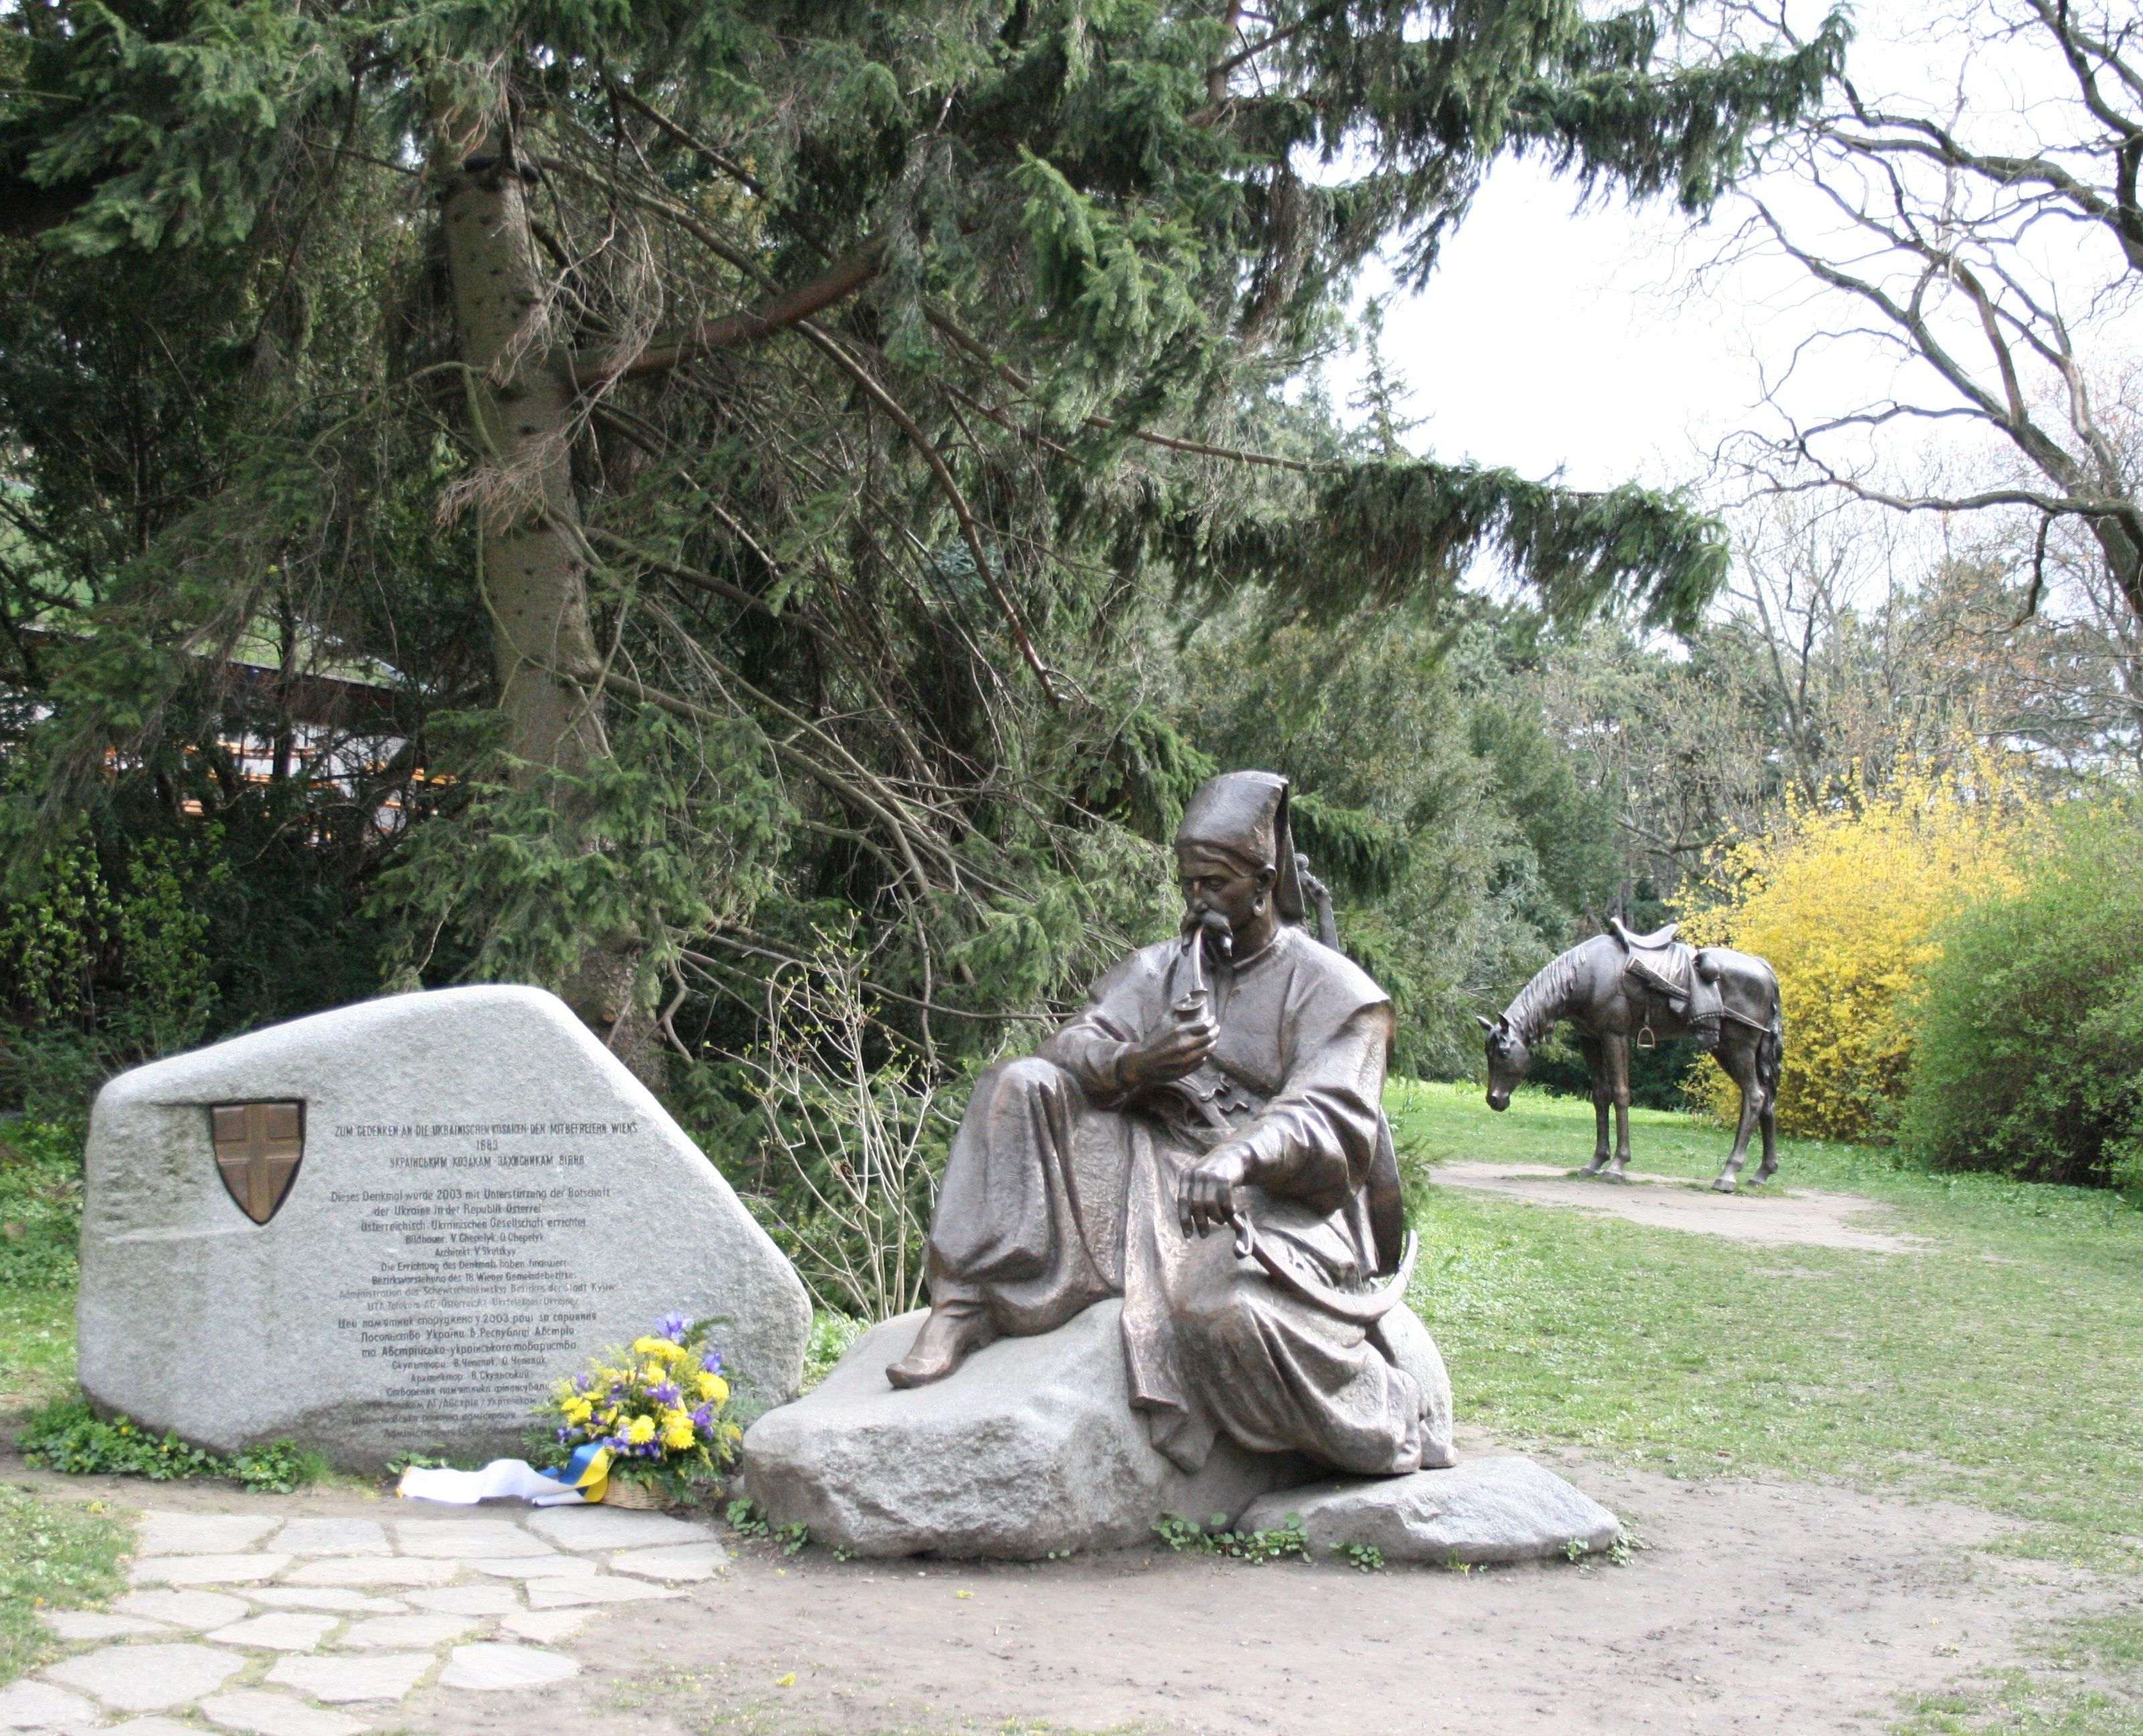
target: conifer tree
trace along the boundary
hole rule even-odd
[[[1845,27],[1762,51],[1685,59],[1660,7],[1591,16],[1574,0],[939,0],[810,7],[629,1],[30,0],[4,21],[10,74],[0,137],[0,407],[32,492],[12,505],[10,684],[37,698],[16,778],[47,819],[112,795],[107,767],[164,814],[283,801],[282,820],[330,799],[204,776],[235,713],[280,707],[328,662],[392,670],[393,723],[349,726],[400,744],[338,822],[410,969],[552,982],[616,1039],[699,1056],[700,1033],[748,1016],[757,972],[829,944],[858,954],[926,1049],[1073,982],[1150,912],[1143,858],[1204,762],[1148,701],[1146,653],[1170,596],[1264,593],[1279,616],[1433,602],[1492,551],[1560,619],[1610,607],[1685,626],[1720,581],[1724,541],[1680,499],[1631,487],[1589,495],[1483,467],[1348,449],[1278,393],[1334,331],[1359,267],[1380,252],[1418,282],[1499,155],[1540,152],[1584,183],[1707,206],[1765,131],[1792,123],[1835,74]],[[97,358],[125,352],[139,398],[186,407],[138,475],[56,404],[104,414],[124,395]],[[276,682],[240,682],[235,652],[270,619],[289,626]],[[384,794],[421,823],[382,830],[364,810]]]

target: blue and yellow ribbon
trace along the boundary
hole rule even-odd
[[[613,1455],[611,1448],[606,1444],[592,1443],[577,1447],[564,1467],[539,1473],[579,1492],[585,1501],[594,1504],[604,1501],[610,1467]]]

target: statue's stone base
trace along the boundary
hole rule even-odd
[[[1240,1529],[1276,1529],[1299,1515],[1314,1557],[1357,1545],[1375,1548],[1387,1562],[1494,1563],[1548,1558],[1566,1554],[1575,1542],[1588,1551],[1606,1549],[1621,1532],[1617,1516],[1554,1473],[1522,1457],[1498,1457],[1471,1461],[1453,1468],[1388,1478],[1328,1477],[1257,1500],[1240,1518]]]
[[[883,1323],[862,1336],[817,1391],[762,1416],[746,1433],[743,1454],[747,1488],[775,1525],[804,1522],[815,1542],[868,1556],[934,1555],[1032,1560],[1072,1551],[1123,1547],[1150,1541],[1152,1521],[1170,1511],[1210,1523],[1218,1513],[1234,1518],[1262,1493],[1303,1483],[1314,1468],[1293,1456],[1251,1454],[1223,1440],[1197,1476],[1186,1476],[1149,1443],[1146,1419],[1130,1407],[1117,1300],[1091,1306],[1064,1328],[1041,1337],[1003,1339],[977,1352],[949,1379],[912,1392],[893,1389],[883,1371],[907,1351],[924,1316],[921,1310]]]

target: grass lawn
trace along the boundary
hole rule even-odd
[[[1891,1207],[1888,1226],[1923,1240],[1906,1255],[1735,1242],[1435,1185],[1435,1165],[1452,1159],[1581,1165],[1591,1154],[1591,1104],[1522,1093],[1501,1117],[1487,1110],[1478,1088],[1395,1083],[1388,1103],[1410,1175],[1423,1253],[1411,1298],[1436,1334],[1452,1369],[1460,1416],[1512,1441],[1561,1442],[1683,1476],[1752,1469],[1959,1501],[2031,1522],[2005,1546],[2092,1568],[2131,1587],[2125,1615],[2048,1638],[2062,1657],[2110,1672],[2113,1698],[2085,1687],[2047,1703],[2046,1682],[2012,1683],[1983,1702],[1923,1709],[1924,1729],[2143,1730],[2121,1688],[2143,1689],[2143,1625],[2132,1592],[2143,1560],[2143,1213],[2107,1193],[1896,1170],[1879,1151],[1814,1142],[1784,1141],[1777,1187],[1856,1192]],[[1728,1135],[1682,1115],[1632,1112],[1633,1168],[1709,1180],[1725,1160]]]
[[[37,1619],[38,1609],[75,1607],[109,1600],[126,1589],[118,1565],[120,1554],[131,1542],[131,1527],[105,1515],[104,1504],[43,1501],[26,1490],[0,1484],[0,1684],[62,1650]]]
[[[75,1373],[74,1291],[71,1283],[64,1287],[42,1286],[27,1289],[0,1288],[0,1421],[9,1421],[71,1390]]]
[[[7,1432],[34,1407],[72,1390],[74,1371],[74,1244],[79,1196],[77,1150],[72,1140],[53,1130],[22,1130],[18,1124],[0,1144],[0,1428]],[[102,1601],[124,1590],[117,1560],[131,1539],[131,1528],[105,1515],[102,1503],[47,1502],[22,1488],[0,1484],[0,1684],[59,1651],[36,1615],[40,1607],[72,1607]]]

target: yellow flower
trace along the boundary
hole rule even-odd
[[[718,1404],[725,1402],[730,1395],[730,1389],[725,1380],[719,1375],[704,1372],[697,1378],[698,1394],[702,1399]]]
[[[565,1422],[570,1426],[577,1426],[588,1421],[592,1412],[592,1406],[584,1398],[574,1397],[565,1403],[562,1412]]]
[[[655,1359],[662,1364],[676,1361],[686,1354],[683,1347],[668,1339],[653,1337],[643,1337],[635,1341],[631,1349],[636,1355]]]
[[[661,1363],[651,1361],[640,1368],[637,1377],[641,1384],[650,1386],[659,1384],[667,1378],[667,1372]]]
[[[723,1436],[725,1440],[733,1444],[741,1441],[743,1431],[740,1426],[732,1423],[725,1425],[723,1431]]]
[[[642,1416],[633,1419],[626,1431],[627,1442],[633,1445],[643,1445],[653,1439],[656,1432],[656,1426],[653,1418]]]
[[[1904,1091],[1918,1033],[1917,987],[1942,952],[1944,923],[1973,902],[2014,895],[2045,829],[2046,811],[2007,760],[1976,752],[1949,775],[1913,769],[1896,776],[1886,791],[1833,806],[1790,801],[1778,830],[1736,844],[1724,860],[1726,902],[1693,895],[1681,937],[1697,945],[1728,945],[1767,958],[1777,975],[1788,1036],[1776,1107],[1779,1130],[1827,1139],[1859,1140],[1883,1125]],[[1739,1110],[1737,1095],[1722,1069],[1690,1074],[1690,1093],[1725,1120]]]
[[[615,1424],[619,1414],[616,1407],[606,1407],[598,1415],[597,1419],[604,1427],[608,1427]]]
[[[671,1407],[664,1413],[661,1429],[661,1442],[665,1448],[674,1451],[688,1449],[695,1444],[695,1437],[694,1427],[690,1414],[681,1408]]]

